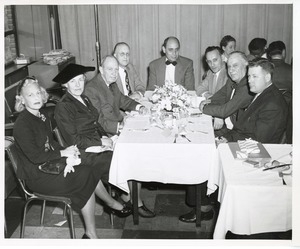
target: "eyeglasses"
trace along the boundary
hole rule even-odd
[[[24,78],[19,84],[17,90],[17,95],[21,95],[20,94],[23,87],[28,85],[29,83],[33,83],[33,82],[37,83],[38,82],[36,78],[33,76],[28,76]]]

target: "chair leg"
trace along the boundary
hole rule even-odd
[[[114,216],[111,212],[110,214],[110,218],[111,226],[114,226]],[[114,194],[112,190],[112,188],[109,184],[108,186],[108,191],[111,197],[112,196],[113,198]]]
[[[28,204],[31,202],[31,199],[28,199],[24,207],[23,216],[21,228],[20,235],[21,233],[20,238],[24,238],[25,228],[26,217]]]
[[[44,200],[42,206],[42,210],[40,224],[43,225],[44,223],[44,216],[45,212],[46,200]]]
[[[71,234],[71,238],[74,239],[76,239],[75,231],[74,226],[73,215],[73,211],[71,206],[69,205],[65,205],[68,206],[69,213],[70,219]]]
[[[66,217],[67,208],[67,204],[64,205],[63,216]]]

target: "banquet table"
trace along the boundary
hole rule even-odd
[[[210,168],[210,173],[208,183],[208,194],[213,193],[218,185],[219,193],[218,200],[220,203],[220,209],[213,237],[215,239],[224,239],[228,230],[236,234],[248,235],[253,234],[269,232],[281,232],[290,230],[292,227],[292,174],[284,175],[283,178],[279,176],[279,172],[271,170],[263,171],[264,167],[257,168],[247,164],[243,164],[243,160],[235,159],[228,144],[220,144],[218,147],[219,163]],[[273,160],[277,160],[282,163],[290,163],[291,159],[292,145],[284,144],[263,144]]]
[[[175,144],[176,129],[168,129],[151,125],[150,120],[150,115],[140,115],[136,113],[128,115],[123,129],[115,145],[110,169],[109,182],[126,192],[129,192],[128,181],[133,180],[136,185],[136,181],[147,182],[155,182],[175,184],[191,184],[198,185],[208,180],[210,169],[213,165],[217,163],[217,154],[211,117],[203,114],[198,114],[187,118],[186,131],[186,138],[178,136]],[[133,195],[134,214],[134,224],[138,224],[137,201],[137,195],[134,188],[132,195]],[[197,207],[197,218],[196,225],[200,226],[200,204]],[[144,104],[149,108],[149,102]],[[197,197],[200,193],[199,188]]]

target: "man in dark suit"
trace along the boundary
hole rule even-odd
[[[99,111],[99,117],[98,121],[107,133],[114,134],[118,133],[119,128],[122,128],[123,124],[123,116],[119,110],[130,111],[134,110],[138,111],[142,114],[147,112],[146,108],[134,100],[121,93],[116,83],[119,73],[119,65],[117,60],[114,56],[110,55],[103,59],[100,69],[100,73],[88,82],[85,88],[85,95],[89,97],[93,105]],[[151,218],[155,216],[155,213],[149,210],[142,201],[140,196],[141,188],[141,183],[138,183],[138,211],[139,215],[145,218]],[[131,205],[130,196],[122,195],[124,203],[129,206]],[[129,182],[130,189],[132,186],[131,182]]]
[[[233,125],[236,121],[237,112],[241,108],[247,107],[253,98],[253,96],[250,92],[246,77],[248,61],[245,54],[241,52],[235,51],[230,54],[227,62],[229,78],[224,86],[209,99],[201,102],[199,108],[204,113],[214,117],[214,122],[215,136],[220,136],[228,131],[228,129],[232,129]],[[179,220],[183,222],[196,222],[196,216],[195,208],[196,204],[196,189],[195,185],[189,185],[187,188],[186,201],[189,206],[193,207],[190,213],[179,216]],[[211,200],[205,195],[207,187],[207,182],[203,182],[201,186],[202,196],[205,196],[201,204],[208,206]],[[213,217],[212,210],[205,212],[201,215],[202,219],[210,219]]]
[[[218,128],[220,129],[215,131],[215,136],[220,136],[228,130],[226,129],[231,129],[236,121],[237,113],[239,109],[247,107],[253,98],[253,93],[250,92],[249,87],[247,80],[247,68],[248,62],[245,54],[239,51],[235,51],[230,54],[227,62],[228,72],[229,77],[225,85],[208,100],[202,101],[199,108],[205,114],[215,117],[215,122],[220,123]]]
[[[195,90],[195,81],[194,76],[193,61],[185,57],[179,55],[180,45],[179,40],[175,37],[169,37],[165,39],[162,48],[162,50],[165,55],[162,57],[153,61],[149,65],[149,79],[148,83],[147,90],[155,90],[155,85],[162,86],[167,81],[182,85],[188,90]]]
[[[281,41],[273,41],[269,46],[267,50],[268,57],[275,67],[274,69],[272,81],[277,88],[280,89],[292,90],[292,69],[291,65],[285,62],[286,48],[285,44]]]
[[[223,135],[223,142],[234,142],[238,140],[243,140],[247,138],[251,138],[254,140],[264,143],[280,143],[286,128],[287,116],[287,105],[283,96],[276,86],[272,82],[272,77],[274,66],[271,62],[266,59],[261,58],[249,62],[248,79],[251,92],[255,93],[255,96],[253,100],[246,110],[242,110],[239,114],[238,119],[232,130]]]
[[[288,106],[288,119],[286,135],[286,142],[292,144],[293,123],[293,119],[292,115],[293,109],[292,93],[293,89],[292,74],[292,66],[285,62],[286,52],[286,48],[285,44],[281,41],[274,41],[269,45],[268,50],[268,56],[271,61],[275,66],[272,80],[273,84],[283,93],[284,97],[287,102]]]
[[[116,58],[118,60],[119,66],[119,76],[116,82],[120,90],[124,95],[128,96],[133,99],[138,100],[142,97],[145,92],[146,88],[146,84],[143,83],[140,78],[134,66],[130,62],[130,48],[128,44],[124,42],[120,42],[115,45],[113,54]]]
[[[93,105],[95,106],[99,113],[99,122],[108,134],[117,134],[122,125],[123,119],[124,117],[120,111],[132,111],[134,110],[142,112],[145,111],[145,107],[144,107],[137,102],[121,93],[116,83],[119,73],[119,67],[117,59],[113,56],[106,56],[103,60],[102,65],[100,68],[100,73],[88,82],[85,88],[85,93],[90,99]]]

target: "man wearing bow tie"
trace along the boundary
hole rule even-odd
[[[179,40],[175,37],[167,37],[162,46],[162,51],[165,55],[162,57],[153,61],[149,65],[149,78],[148,83],[147,90],[155,90],[155,85],[159,86],[163,86],[166,81],[167,81],[182,85],[184,87],[188,90],[195,90],[195,81],[194,76],[193,61],[185,57],[179,55],[180,45]]]
[[[248,63],[246,55],[244,53],[237,51],[230,53],[227,64],[229,77],[225,85],[208,100],[202,101],[200,104],[199,109],[205,114],[212,115],[215,119],[215,123],[218,123],[218,128],[214,123],[215,131],[215,136],[220,136],[232,128],[237,118],[238,110],[242,108],[246,108],[252,100],[254,95],[250,91],[247,79],[247,69]]]

